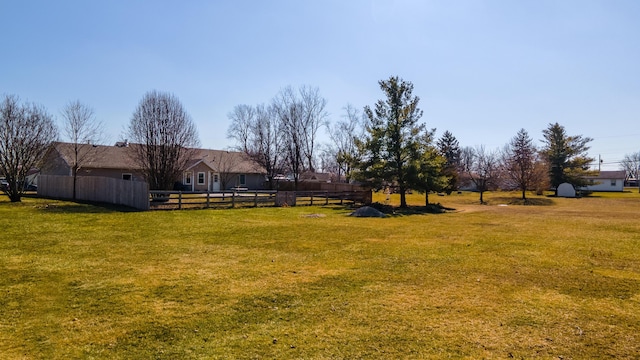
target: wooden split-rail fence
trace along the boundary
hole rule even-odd
[[[319,191],[247,191],[198,192],[164,191],[150,191],[150,209],[154,210],[169,209],[216,208],[256,207],[265,206],[305,206],[337,204],[341,205],[364,204],[371,204],[371,191],[343,191],[339,192]]]

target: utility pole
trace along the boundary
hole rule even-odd
[[[601,156],[599,153],[598,158],[598,170],[600,173],[601,169],[601,165],[603,161],[601,158]]]

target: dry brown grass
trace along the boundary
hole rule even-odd
[[[123,212],[72,203],[28,200],[23,204],[0,203],[0,223],[5,230],[0,237],[0,352],[7,358],[197,359],[202,358],[389,358],[636,358],[640,348],[640,224],[637,220],[640,198],[635,192],[580,199],[537,198],[540,205],[514,205],[518,194],[486,193],[489,205],[478,205],[476,193],[431,198],[457,210],[441,214],[400,213],[387,219],[347,217],[350,210],[337,207],[309,207],[147,212]],[[413,194],[409,203],[421,207],[425,198]]]

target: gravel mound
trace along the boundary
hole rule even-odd
[[[358,208],[357,210],[350,214],[350,216],[359,217],[382,217],[380,218],[386,217],[386,215],[378,210],[372,207],[368,206],[363,206],[365,207]]]

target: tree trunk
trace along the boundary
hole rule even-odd
[[[485,191],[480,190],[480,204],[484,204],[483,197],[483,192]]]
[[[21,193],[19,190],[18,185],[18,181],[14,180],[15,179],[8,178],[7,180],[8,184],[8,188],[6,192],[5,191],[6,194],[9,198],[11,203],[17,202],[21,202]]]
[[[406,198],[406,189],[405,189],[401,187],[400,190],[400,206],[401,208],[405,208],[407,207]]]
[[[429,204],[429,193],[427,190],[425,193],[425,206],[428,206]]]
[[[526,200],[526,189],[523,189],[522,192],[522,200]]]
[[[74,171],[73,178],[73,183],[72,196],[72,200],[74,201],[76,200],[77,188],[77,171]]]

